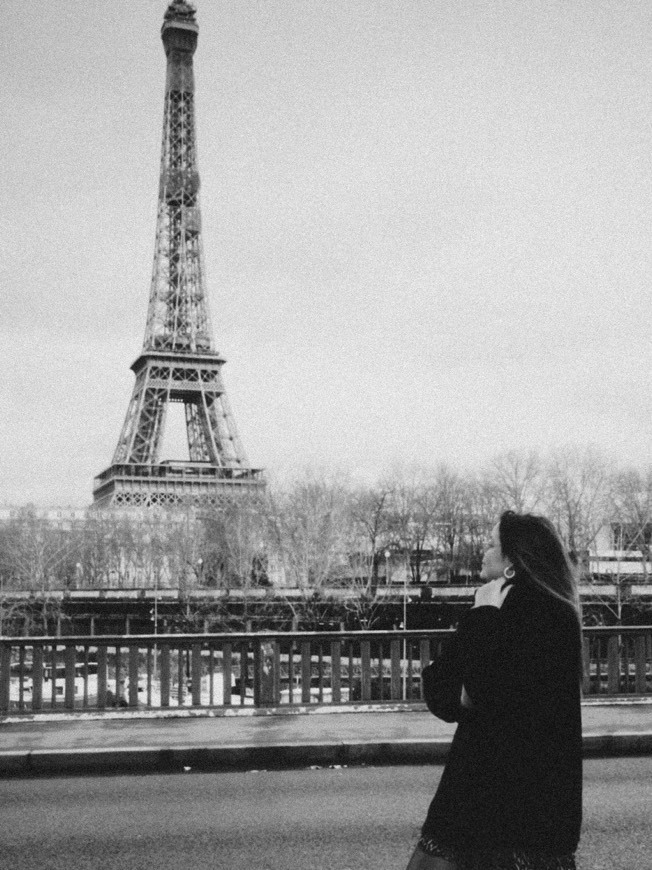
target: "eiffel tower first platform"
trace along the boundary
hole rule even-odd
[[[167,59],[167,69],[155,251],[145,337],[141,354],[131,366],[137,380],[111,466],[94,479],[94,507],[122,508],[150,506],[173,508],[218,506],[225,498],[240,492],[259,491],[266,485],[261,470],[249,468],[226,397],[221,371],[225,361],[215,349],[205,290],[195,129],[193,59],[198,37],[195,9],[183,0],[173,0],[165,13],[161,34]],[[171,401],[184,404],[189,461],[158,461],[167,412]]]

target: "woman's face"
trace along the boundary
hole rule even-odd
[[[496,579],[502,576],[504,569],[511,566],[511,562],[503,557],[500,543],[499,530],[499,524],[496,524],[492,531],[491,542],[484,554],[480,575],[481,579],[488,581]]]

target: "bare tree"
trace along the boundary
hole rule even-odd
[[[124,589],[133,588],[160,588],[178,585],[178,580],[174,563],[184,549],[179,547],[178,520],[173,523],[165,513],[151,511],[140,515],[132,512],[108,513],[98,511],[90,514],[85,525],[81,564],[81,581],[84,585]]]
[[[651,556],[652,534],[652,468],[648,467],[642,472],[637,469],[631,468],[620,470],[612,477],[610,489],[611,514],[613,522],[616,527],[617,539],[615,549],[640,553],[643,579],[647,582]]]
[[[434,551],[443,556],[450,580],[458,576],[464,561],[464,549],[463,544],[468,535],[470,522],[469,509],[469,479],[446,465],[441,465],[436,469],[434,481],[436,500],[435,517],[431,525],[430,537]]]
[[[496,455],[491,461],[485,475],[486,485],[494,489],[502,510],[509,509],[521,513],[534,511],[541,502],[543,492],[542,465],[540,458],[535,452],[511,450]]]
[[[614,558],[609,563],[609,580],[615,591],[614,597],[604,595],[603,587],[592,584],[592,592],[603,608],[613,614],[619,624],[622,620],[625,608],[641,612],[650,611],[650,604],[631,591],[638,572],[631,571],[632,557],[638,557],[641,568],[640,577],[643,583],[647,582],[649,573],[652,526],[652,467],[642,471],[632,468],[617,470],[611,477],[609,489],[609,521],[606,525],[612,540]]]
[[[44,594],[52,590],[66,588],[71,585],[74,579],[80,542],[77,536],[70,530],[54,524],[39,515],[34,507],[29,506],[23,509],[3,527],[0,551],[0,561],[5,587],[32,591]]]
[[[460,542],[459,557],[460,567],[465,569],[473,580],[477,581],[481,566],[483,556],[493,528],[499,519],[501,512],[505,509],[503,500],[495,485],[485,473],[467,477],[465,493],[466,506],[465,511],[466,523],[465,534]]]
[[[271,497],[269,518],[270,530],[270,543],[284,576],[284,582],[276,592],[284,597],[296,620],[318,622],[324,615],[324,600],[329,598],[329,589],[338,578],[346,577],[350,569],[346,552],[348,491],[345,481],[339,476],[329,479],[308,472],[284,490]]]
[[[134,585],[148,585],[141,576],[137,578],[133,575],[139,561],[134,554],[142,550],[140,543],[141,533],[135,521],[126,514],[116,515],[98,510],[89,514],[85,526],[83,544],[80,555],[80,571],[79,584],[93,588],[128,588]]]
[[[389,541],[390,511],[392,488],[389,482],[381,482],[377,486],[361,488],[351,494],[348,509],[351,532],[350,545],[353,553],[356,546],[359,550],[355,554],[359,560],[359,573],[369,576],[372,588],[378,585],[379,567],[380,558]]]
[[[53,619],[60,619],[62,615],[60,597],[53,593],[72,587],[75,583],[80,546],[80,538],[75,528],[64,528],[39,515],[34,506],[27,506],[0,529],[0,574],[5,616],[24,622],[24,630],[28,633],[47,632]],[[11,592],[17,590],[32,592],[29,602],[10,604]]]
[[[434,566],[432,555],[434,533],[438,517],[439,503],[435,475],[432,470],[417,466],[413,466],[407,470],[395,469],[392,481],[392,494],[389,515],[389,535],[395,549],[403,553],[405,557],[405,569],[412,582],[419,583],[428,578]]]
[[[267,593],[269,585],[269,502],[266,496],[258,495],[249,496],[244,493],[227,500],[202,518],[203,534],[198,549],[201,572],[198,579],[201,588],[222,590],[222,597],[195,606],[198,615],[214,627],[243,629],[254,619],[270,611]]]
[[[547,486],[546,499],[548,511],[569,551],[574,554],[585,571],[588,552],[608,516],[609,498],[609,483],[612,472],[611,462],[600,452],[591,448],[579,449],[570,447],[552,454],[547,466]]]
[[[392,490],[391,484],[382,480],[377,486],[359,488],[351,492],[347,507],[346,537],[345,544],[350,570],[349,576],[345,578],[343,605],[345,613],[352,617],[359,628],[368,630],[377,621],[385,600],[380,588],[379,563],[385,561],[385,584],[388,580],[386,572],[389,559],[384,556],[389,544],[390,509]]]

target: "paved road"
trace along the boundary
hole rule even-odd
[[[357,768],[238,773],[193,773],[171,775],[37,778],[0,781],[0,867],[15,870],[76,870],[223,870],[290,870],[403,870],[441,771],[440,767],[361,767]],[[580,856],[582,870],[640,870],[650,866],[652,835],[649,822],[652,805],[652,757],[588,760],[585,765],[585,828]]]

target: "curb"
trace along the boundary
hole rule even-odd
[[[652,732],[636,732],[618,731],[610,733],[594,733],[588,732],[583,735],[583,757],[611,757],[629,755],[645,755],[652,754]]]
[[[61,752],[46,750],[4,752],[0,754],[0,776],[39,776],[92,773],[104,774],[197,771],[251,771],[292,769],[310,767],[340,767],[370,764],[422,764],[442,760],[448,752],[450,740],[419,741],[415,739],[388,743],[311,743],[268,746],[234,745],[227,747],[157,747],[119,748],[107,750],[82,749]]]
[[[161,773],[276,770],[312,767],[343,767],[361,765],[379,765],[439,764],[446,758],[451,742],[449,738],[423,740],[408,739],[385,742],[358,742],[283,744],[268,746],[234,745],[226,747],[204,746],[150,747],[103,749],[8,751],[0,753],[0,777],[76,775],[91,774]],[[606,757],[652,754],[652,733],[630,732],[621,731],[607,734],[590,733],[583,736],[584,757]]]
[[[119,709],[115,710],[20,713],[0,715],[0,724],[12,724],[123,720],[127,721],[146,720],[220,718],[243,718],[281,716],[290,717],[306,715],[314,716],[365,713],[401,713],[428,712],[426,702],[375,702],[366,704],[357,703],[343,705],[295,705],[264,707],[235,707],[200,708],[186,707],[148,710],[140,709]],[[615,708],[630,707],[652,707],[652,697],[597,696],[582,699],[582,708],[611,707]]]

